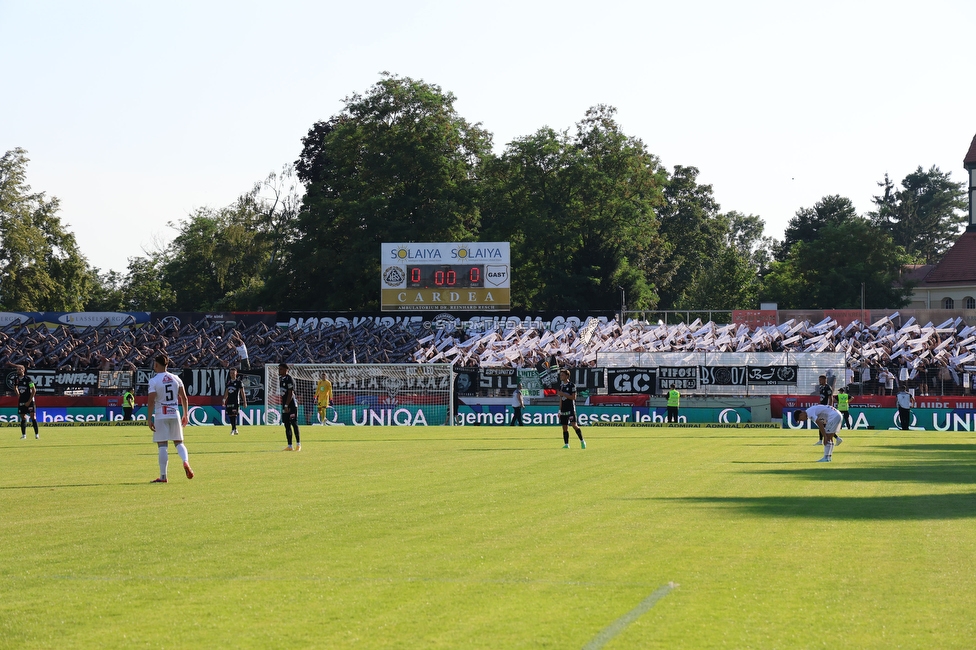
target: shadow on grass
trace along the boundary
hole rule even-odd
[[[873,445],[867,447],[873,449],[883,449],[895,453],[904,450],[913,451],[936,452],[943,452],[966,453],[972,455],[976,460],[976,445],[972,444],[963,444],[920,443],[916,444]]]
[[[936,462],[895,465],[853,466],[838,466],[838,457],[836,453],[830,467],[819,466],[791,469],[782,469],[756,470],[751,473],[826,482],[843,481],[872,482],[908,482],[938,484],[957,484],[964,485],[976,483],[976,465],[969,463]]]
[[[469,452],[485,452],[508,451],[551,451],[551,448],[515,448],[493,447],[491,448],[461,448],[456,451]]]
[[[135,482],[111,482],[78,484],[58,484],[36,485],[0,486],[0,490],[48,490],[68,488],[83,488],[96,487],[119,486],[143,486],[141,485],[152,486],[150,480]]]
[[[751,514],[771,517],[852,520],[898,521],[976,518],[976,493],[957,494],[857,497],[815,497],[775,496],[763,497],[708,497],[667,499],[674,501],[734,509]]]

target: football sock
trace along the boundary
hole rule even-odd
[[[168,458],[168,446],[159,446],[158,451],[158,458],[161,478],[166,478],[167,474]]]
[[[184,444],[181,443],[176,445],[176,450],[179,456],[183,462],[188,462],[188,451]]]
[[[299,427],[296,423],[292,425],[294,432],[294,436],[295,442],[296,444],[300,444],[300,436]]]
[[[568,445],[569,441],[569,437],[568,430],[564,430],[563,432],[563,436],[564,444]]]
[[[832,451],[834,446],[834,442],[829,442],[824,444],[824,457],[829,460],[832,458]]]
[[[37,422],[35,418],[32,423],[35,436],[39,435],[38,423]]]
[[[574,429],[580,441],[582,441],[583,437],[581,429],[578,427],[574,427]],[[567,436],[567,444],[568,442],[568,434]]]
[[[292,430],[292,426],[289,422],[285,422],[285,430],[288,446],[292,446],[292,441],[293,437]]]
[[[21,418],[21,426],[22,436],[26,436],[26,417]]]

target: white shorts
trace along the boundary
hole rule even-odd
[[[825,418],[818,418],[817,423],[823,422],[824,426],[825,433],[830,434],[838,434],[840,427],[840,423],[832,427],[828,424]]]
[[[153,442],[179,441],[183,440],[183,430],[180,418],[159,418],[154,420],[155,430],[153,433]]]

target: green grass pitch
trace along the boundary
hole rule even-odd
[[[19,428],[0,428],[0,648],[188,647],[301,648],[970,648],[976,638],[976,442],[972,433],[849,432],[830,464],[815,464],[821,453],[810,432],[774,430],[584,428],[588,449],[564,449],[558,428],[393,428],[303,427],[303,452],[283,453],[282,427],[244,427],[237,438],[217,426],[189,428],[186,438],[196,478],[187,481],[172,450],[168,485],[149,485],[159,469],[148,429],[113,427],[41,428],[41,440],[21,440]]]

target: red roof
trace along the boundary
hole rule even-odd
[[[975,135],[964,161],[964,167],[968,168],[971,166],[976,166],[976,137]]]
[[[923,283],[927,274],[935,268],[935,265],[907,265],[903,270],[899,279],[895,284],[903,287],[906,283],[910,282],[916,285]]]
[[[923,284],[927,285],[936,284],[976,284],[976,231],[965,231],[932,271],[925,276]]]

